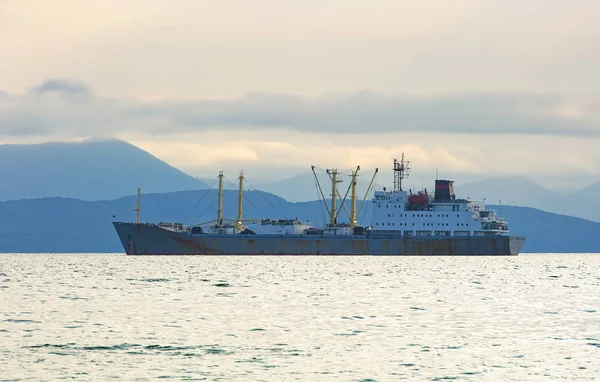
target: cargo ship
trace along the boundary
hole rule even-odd
[[[402,180],[409,174],[409,163],[402,154],[402,160],[393,160],[393,187],[374,191],[371,200],[366,199],[372,190],[377,168],[359,207],[357,203],[356,186],[359,167],[352,171],[350,184],[343,199],[337,186],[340,182],[337,169],[326,169],[332,187],[330,200],[326,199],[313,165],[312,170],[330,222],[318,228],[309,222],[296,219],[277,219],[243,220],[243,173],[239,174],[238,207],[237,219],[223,219],[223,172],[219,172],[218,207],[216,220],[197,225],[162,222],[157,224],[140,222],[140,188],[138,192],[135,222],[112,222],[127,255],[302,255],[306,256],[323,255],[450,256],[498,256],[519,255],[526,237],[510,235],[508,222],[493,210],[486,209],[484,201],[457,198],[454,192],[454,181],[436,179],[433,196],[426,189],[415,191],[402,189]],[[366,203],[370,205],[371,216],[367,226],[358,225],[358,217]],[[338,197],[348,216],[348,222],[338,223],[339,214],[342,208],[338,208]],[[344,201],[351,191],[349,212]]]

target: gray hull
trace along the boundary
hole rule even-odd
[[[127,255],[407,255],[457,255],[476,256],[519,255],[526,238],[518,236],[455,237],[433,237],[421,238],[386,235],[328,236],[302,235],[220,235],[202,234],[194,235],[166,230],[153,224],[139,223],[113,222],[114,226]]]

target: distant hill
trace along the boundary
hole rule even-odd
[[[586,197],[591,197],[596,198],[600,196],[600,181],[597,181],[578,192],[579,195]]]
[[[565,196],[565,205],[572,211],[569,214],[586,218],[595,221],[600,221],[600,181],[597,181],[578,192],[572,195]]]
[[[589,186],[580,191],[570,194],[556,193],[544,187],[529,179],[522,177],[507,177],[505,178],[493,178],[467,184],[463,186],[457,185],[457,194],[469,196],[473,199],[480,199],[484,196],[488,204],[496,204],[501,200],[503,204],[531,207],[550,212],[578,217],[584,219],[600,222],[600,181]]]
[[[136,202],[135,195],[114,200],[90,202],[66,198],[48,198],[0,202],[0,252],[123,252],[112,224],[113,218],[122,221],[133,221],[135,215],[132,209]],[[600,252],[600,223],[523,207],[501,206],[501,214],[510,220],[512,234],[527,236],[524,252]],[[216,190],[200,190],[142,195],[141,220],[147,222],[171,221],[189,224],[204,222],[216,218]],[[279,197],[260,191],[250,191],[245,194],[244,218],[297,218],[321,225],[325,219],[321,202],[317,201],[298,203],[291,203]],[[224,216],[234,218],[237,210],[237,195],[235,191],[225,191],[224,196]],[[370,213],[368,202],[361,221],[365,225],[370,223],[368,219]]]
[[[502,200],[502,204],[532,207],[546,210],[556,205],[556,201],[562,198],[550,190],[527,178],[523,177],[499,177],[486,179],[476,182],[459,185],[455,184],[456,194],[462,197],[469,197],[474,200],[481,200],[485,198],[487,203],[492,204],[497,204]]]
[[[143,192],[154,193],[207,188],[205,184],[160,160],[148,153],[128,143],[114,139],[106,140],[90,140],[72,143],[50,143],[27,145],[0,145],[0,200],[12,200],[47,197],[68,197],[86,200],[96,200],[111,199],[135,193],[137,188],[141,187]]]
[[[538,209],[525,207],[503,206],[490,206],[494,209],[499,210],[502,216],[507,218],[509,222],[511,233],[527,236],[524,252],[559,253],[571,253],[575,252],[586,253],[600,253],[600,223],[571,216],[546,212]]]

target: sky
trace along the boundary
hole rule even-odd
[[[497,176],[526,176],[552,188],[580,187],[600,179],[600,75],[600,2],[585,0],[466,0],[444,1],[273,0],[167,1],[154,0],[22,1],[0,0],[0,97],[0,143],[30,143],[112,136],[130,142],[194,176],[211,177],[218,171],[249,171],[258,183],[308,171],[313,164],[322,167],[390,167],[392,159],[406,152],[418,177],[431,176],[436,169],[467,181]]]

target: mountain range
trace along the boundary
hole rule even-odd
[[[22,145],[0,145],[0,200],[12,200],[49,197],[67,197],[91,201],[113,199],[134,193],[139,186],[143,193],[157,193],[208,188],[207,184],[216,187],[215,179],[195,178],[171,166],[138,147],[117,139],[93,139],[81,142]],[[530,207],[561,214],[565,214],[594,221],[600,221],[600,181],[567,195],[550,190],[525,177],[495,177],[465,184],[455,183],[455,191],[458,197],[469,197],[474,200],[486,199],[487,203]],[[292,202],[303,202],[321,199],[313,174],[309,172],[273,182],[252,185],[252,190],[260,190],[274,194]],[[372,177],[373,172],[361,171],[357,184],[357,192],[360,199],[364,196]],[[316,174],[325,197],[331,198],[331,182],[324,170],[317,170]],[[344,182],[339,185],[340,196],[345,196],[350,179],[349,174],[344,173],[339,176]],[[386,183],[379,174],[375,180],[374,189],[381,189]]]
[[[69,197],[84,200],[93,200],[112,199],[131,194],[140,186],[145,192],[163,192],[202,189],[208,187],[204,183],[165,163],[147,152],[121,140],[111,139],[93,139],[80,142],[66,143],[62,142],[24,145],[0,145],[0,200],[10,200],[49,197]]]
[[[134,195],[111,200],[90,202],[69,198],[47,198],[0,202],[0,252],[123,252],[112,224],[112,220],[125,221],[135,221],[133,206],[137,203]],[[502,206],[501,215],[509,219],[512,234],[527,236],[523,252],[600,252],[600,223],[523,207]],[[161,221],[180,222],[188,224],[205,222],[216,218],[217,194],[213,189],[142,195],[141,221],[157,223]],[[326,220],[321,201],[292,203],[274,195],[260,191],[247,191],[244,200],[244,219],[272,218],[270,219],[295,218],[321,225]],[[224,217],[235,218],[237,210],[237,192],[227,190],[224,194]],[[370,224],[368,207],[358,220],[364,225]]]
[[[203,222],[215,218],[217,193],[215,189],[208,190],[205,182],[186,174],[127,142],[111,140],[91,140],[75,143],[51,143],[32,145],[0,145],[0,201],[0,252],[122,252],[111,223],[113,219],[129,221],[134,220],[135,189],[142,187],[142,220],[151,222],[166,221],[180,221],[187,224]],[[600,235],[599,210],[600,181],[570,195],[557,194],[526,178],[513,177],[488,179],[455,187],[457,196],[478,199],[485,197],[490,205],[502,200],[501,214],[509,218],[512,233],[527,236],[525,252],[600,252]],[[276,182],[261,184],[246,192],[244,214],[245,218],[299,218],[320,225],[326,221],[326,213],[312,172]],[[225,191],[225,214],[233,217],[237,207],[237,194],[233,191]],[[324,171],[316,173],[326,199],[331,197],[330,181]],[[358,180],[358,195],[364,195],[373,174],[364,172]],[[339,177],[345,180],[339,188],[340,195],[344,197],[349,180],[346,173]],[[361,224],[369,225],[367,202]]]

